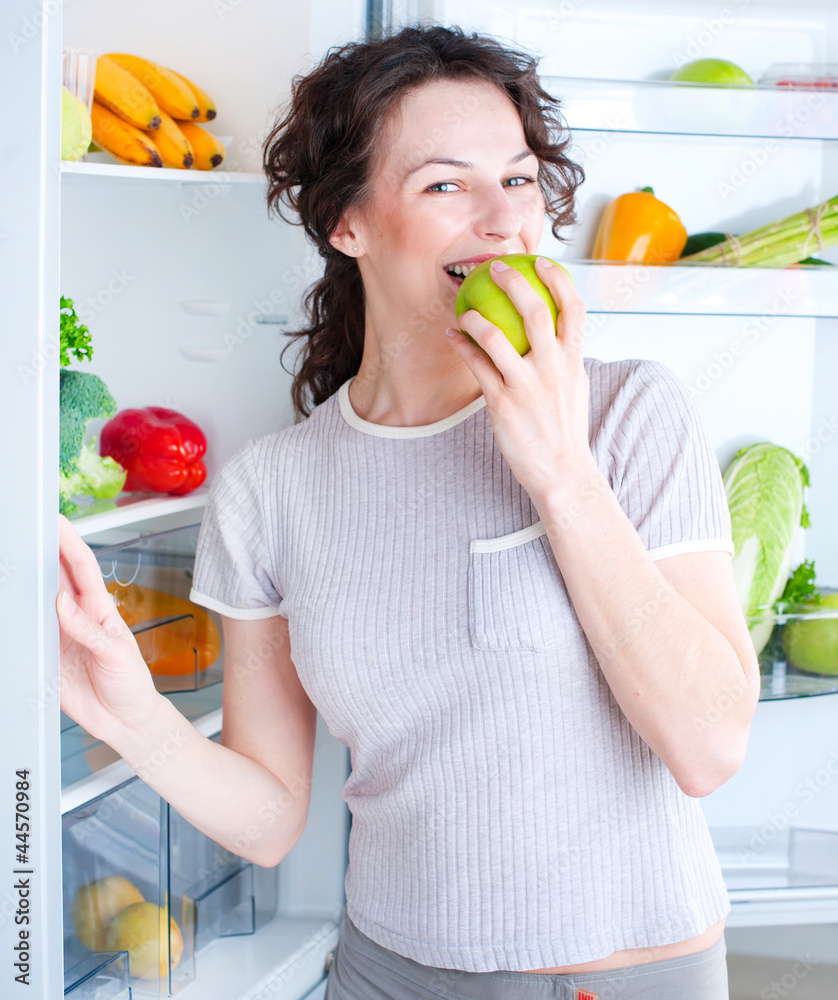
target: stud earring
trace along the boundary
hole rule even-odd
[[[353,246],[353,248],[352,248],[354,252],[358,252],[358,248],[357,246]]]

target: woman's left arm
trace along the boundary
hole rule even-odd
[[[593,462],[585,472],[534,499],[576,613],[617,702],[636,731],[660,757],[688,796],[703,796],[715,790],[738,770],[744,760],[750,724],[759,697],[760,675],[752,641],[745,624],[733,578],[730,555],[725,552],[694,552],[652,560],[600,469]]]
[[[585,308],[566,273],[557,267],[540,267],[539,273],[560,307],[557,329],[544,302],[517,270],[493,268],[493,277],[523,315],[531,350],[522,358],[498,329],[473,309],[460,317],[460,324],[480,346],[458,334],[451,344],[481,384],[498,446],[539,513],[578,618],[614,696],[632,726],[663,761],[687,795],[705,796],[731,777],[742,764],[760,687],[758,664],[741,609],[727,552],[694,552],[653,560],[593,457],[588,441],[588,382],[582,355]]]

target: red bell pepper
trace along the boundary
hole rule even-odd
[[[206,451],[206,437],[195,423],[176,411],[163,407],[151,406],[140,409],[126,409],[119,412],[103,426],[100,436],[100,454],[112,457],[128,471],[124,491],[149,491],[179,495],[190,493],[204,482],[207,473],[202,457]]]

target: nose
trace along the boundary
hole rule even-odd
[[[514,237],[520,232],[523,220],[511,201],[506,189],[499,184],[487,184],[480,192],[479,210],[476,225],[477,234],[482,237],[494,237],[505,240]]]

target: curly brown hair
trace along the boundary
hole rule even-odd
[[[308,338],[301,351],[303,362],[291,389],[297,422],[359,371],[364,346],[364,291],[357,261],[334,248],[329,240],[347,208],[363,204],[375,163],[376,142],[386,118],[408,92],[427,82],[439,80],[477,80],[490,82],[506,92],[519,111],[527,143],[540,161],[539,182],[554,235],[575,221],[575,192],[584,179],[583,169],[565,154],[571,139],[559,110],[561,105],[539,85],[535,58],[506,48],[494,39],[440,26],[407,27],[396,34],[366,42],[353,42],[330,50],[314,71],[293,78],[290,103],[264,142],[263,166],[268,178],[267,208],[284,220],[302,225],[326,262],[324,276],[313,285],[304,300],[311,325],[287,336]],[[285,205],[297,216],[285,218]]]

